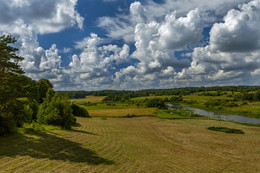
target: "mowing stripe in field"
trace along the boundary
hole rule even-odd
[[[259,127],[251,127],[227,122],[223,122],[211,120],[165,120],[152,117],[141,117],[137,118],[77,118],[80,126],[75,127],[71,130],[54,130],[44,133],[30,133],[23,135],[18,135],[4,138],[0,138],[0,142],[6,144],[1,146],[0,151],[0,172],[89,172],[196,172],[256,172],[260,170],[260,164],[258,164],[260,159],[260,132]],[[245,134],[241,135],[221,133],[207,130],[208,126],[224,126],[243,130]]]

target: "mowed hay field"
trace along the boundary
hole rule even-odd
[[[105,97],[106,96],[86,96],[85,98],[79,99],[71,99],[72,102],[87,102],[98,103],[102,101]]]
[[[0,172],[89,172],[161,172],[255,172],[260,172],[260,127],[253,127],[227,122],[211,120],[168,120],[151,117],[121,118],[97,118],[78,118],[78,122],[81,126],[75,127],[71,130],[54,130],[43,133],[29,132],[22,135],[17,135],[0,138],[1,145],[0,150]],[[235,128],[243,130],[246,134],[228,134],[220,132],[211,131],[206,128],[210,126],[223,126],[231,128]]]
[[[143,108],[131,107],[131,106],[128,108],[122,108],[124,109],[116,108],[104,109],[103,111],[102,109],[96,110],[88,110],[90,116],[99,117],[123,117],[128,115],[141,116],[154,116],[156,114],[157,110],[156,108]]]

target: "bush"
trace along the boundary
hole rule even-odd
[[[170,98],[170,101],[173,102],[179,102],[183,101],[183,99],[181,95],[180,96],[176,97],[178,96],[174,96]]]
[[[70,129],[73,124],[75,124],[76,120],[77,119],[73,116],[72,111],[71,105],[67,97],[60,97],[62,96],[58,93],[56,93],[52,98],[53,93],[52,89],[49,89],[49,92],[48,90],[46,98],[44,101],[40,106],[39,109],[37,116],[38,118],[38,122],[41,123],[47,124],[58,125],[66,129]]]
[[[145,106],[148,107],[155,107],[161,109],[165,109],[168,107],[165,105],[165,101],[162,99],[156,98],[155,98],[145,101]]]
[[[208,127],[209,130],[218,131],[224,132],[227,133],[244,134],[245,133],[241,130],[237,129],[233,129],[225,127]]]
[[[90,117],[88,111],[86,109],[79,106],[75,104],[72,104],[71,108],[72,106],[72,112],[74,116],[85,117]]]
[[[14,116],[11,114],[13,113],[0,113],[0,136],[7,134],[11,134],[15,132],[16,128],[16,121],[15,123]]]

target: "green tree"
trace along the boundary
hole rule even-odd
[[[18,51],[17,47],[16,49],[13,45],[16,41],[15,39],[10,36],[4,36],[6,35],[0,37],[0,135],[14,132],[17,125],[21,125],[21,120],[23,119],[22,114],[23,116],[24,109],[21,101],[18,99],[22,94],[21,86],[23,86],[22,81],[18,79],[20,75],[24,73],[22,69],[19,65],[19,62],[25,58],[19,56],[14,53]]]
[[[21,85],[20,80],[18,80],[18,74],[22,74],[24,73],[22,69],[19,65],[18,63],[24,59],[24,58],[17,55],[14,53],[19,50],[18,49],[11,46],[13,44],[17,41],[16,40],[10,36],[5,36],[5,35],[0,37],[0,110],[2,110],[13,103],[16,99],[21,93],[19,92],[19,88]]]
[[[260,90],[259,90],[255,92],[254,97],[255,102],[256,101],[260,101]]]
[[[85,108],[81,107],[78,105],[73,103],[72,106],[71,105],[73,111],[72,112],[74,116],[85,117],[90,117],[88,112]]]
[[[46,94],[49,88],[51,88],[52,90],[53,86],[49,80],[47,79],[41,79],[37,81],[38,88],[39,98],[39,102],[42,103],[44,98],[46,97]]]
[[[68,97],[62,97],[58,92],[54,94],[53,89],[49,88],[46,94],[46,98],[45,98],[43,103],[40,105],[37,117],[38,117],[38,122],[46,124],[58,125],[62,127],[63,128],[70,129],[72,125],[76,122],[76,120],[72,113],[71,103],[69,101]]]

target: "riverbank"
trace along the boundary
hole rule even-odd
[[[240,104],[240,105],[232,107],[214,106],[207,106],[202,102],[197,102],[199,101],[194,102],[188,101],[186,101],[181,103],[183,105],[194,108],[201,109],[208,111],[212,111],[216,113],[221,113],[230,114],[239,115],[252,118],[260,118],[260,102],[250,102],[245,105]]]

